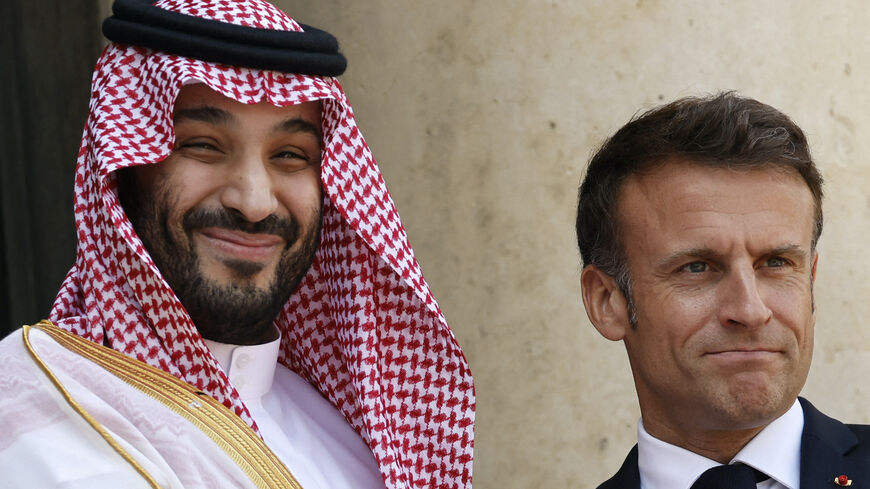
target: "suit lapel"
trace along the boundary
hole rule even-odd
[[[852,489],[870,488],[870,478],[868,472],[868,461],[866,456],[850,456],[850,451],[858,445],[858,439],[848,426],[819,412],[809,401],[799,398],[804,414],[804,427],[801,444],[801,470],[800,483],[802,488],[822,488],[837,487],[833,479],[840,475],[846,475],[854,480]]]
[[[801,465],[800,483],[801,489],[822,489],[839,487],[834,483],[834,478],[840,475],[846,475],[853,481],[851,489],[870,489],[870,427],[854,425],[850,427],[821,413],[807,399],[799,398],[804,415],[804,425],[801,442]],[[610,479],[600,485],[598,489],[640,489],[640,478],[637,460],[638,450],[636,444],[628,455],[619,471]],[[861,444],[854,430],[861,436]]]
[[[636,444],[626,458],[622,466],[616,474],[610,479],[600,485],[597,489],[640,489],[640,480],[638,464],[638,448]]]

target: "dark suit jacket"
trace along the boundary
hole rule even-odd
[[[870,425],[846,425],[821,413],[806,400],[799,398],[804,414],[804,427],[801,443],[801,453],[800,484],[802,489],[821,489],[838,487],[833,481],[838,475],[847,475],[852,481],[852,489],[870,489]],[[597,489],[639,489],[641,484],[637,460],[638,454],[636,444],[618,472],[612,478],[600,485]]]

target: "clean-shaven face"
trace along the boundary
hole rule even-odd
[[[804,384],[812,358],[814,318],[812,291],[816,259],[812,245],[814,210],[811,191],[795,170],[776,168],[746,170],[714,168],[674,160],[643,174],[629,177],[622,187],[618,207],[622,237],[631,273],[633,298],[637,311],[637,328],[625,328],[625,341],[646,426],[678,439],[705,431],[751,429],[763,426],[789,409]]]

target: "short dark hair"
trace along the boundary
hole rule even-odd
[[[584,266],[594,265],[613,278],[631,305],[630,276],[620,235],[617,205],[622,184],[628,176],[646,171],[673,158],[704,166],[747,169],[776,167],[796,170],[808,185],[814,200],[814,226],[812,244],[813,250],[822,232],[822,178],[812,159],[804,133],[790,118],[773,107],[729,91],[703,97],[686,97],[648,111],[634,118],[603,143],[591,159],[580,187],[576,226],[578,244]]]

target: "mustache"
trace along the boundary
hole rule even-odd
[[[190,235],[194,230],[203,228],[214,227],[240,231],[252,234],[270,234],[284,237],[288,247],[295,241],[299,233],[299,225],[292,219],[279,217],[273,214],[257,222],[251,222],[247,220],[237,211],[224,208],[217,209],[213,208],[198,208],[190,211],[183,218],[182,224],[186,234]]]

